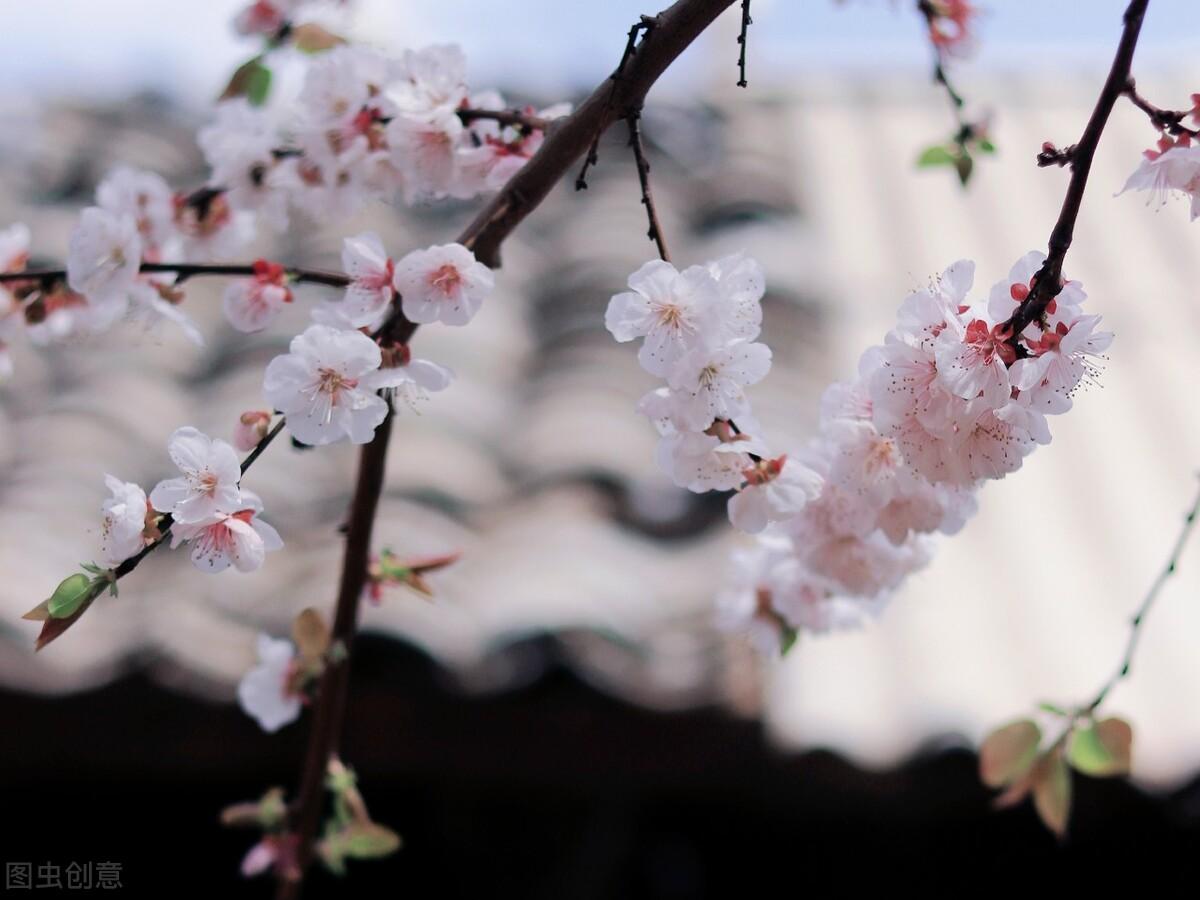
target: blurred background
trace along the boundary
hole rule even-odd
[[[1133,784],[1079,780],[1072,840],[1058,848],[1027,809],[992,813],[970,750],[988,730],[1047,701],[1069,705],[1091,696],[1119,662],[1131,614],[1164,562],[1195,488],[1200,436],[1192,389],[1200,372],[1197,234],[1182,203],[1148,208],[1139,194],[1113,198],[1156,135],[1139,112],[1121,103],[1101,143],[1066,269],[1117,336],[1105,372],[1018,473],[981,491],[979,513],[864,631],[803,639],[784,662],[766,661],[712,626],[711,599],[733,545],[721,499],[678,491],[653,466],[654,431],[631,408],[652,381],[603,328],[603,308],[631,271],[653,254],[623,133],[608,135],[586,193],[563,184],[505,245],[497,292],[469,329],[423,329],[416,351],[457,370],[455,386],[397,424],[377,538],[401,554],[463,550],[463,561],[439,577],[436,605],[398,591],[365,612],[344,751],[376,816],[407,839],[397,858],[353,867],[349,893],[485,891],[531,897],[726,896],[793,867],[847,890],[882,871],[943,885],[960,869],[1000,879],[1015,854],[1083,876],[1113,857],[1175,865],[1200,832],[1200,562],[1189,554],[1150,619],[1132,672],[1107,705],[1136,726]],[[248,478],[288,546],[255,575],[202,576],[180,554],[158,553],[54,647],[33,656],[34,625],[18,618],[95,548],[104,472],[147,485],[170,474],[165,438],[182,423],[227,438],[241,410],[258,406],[262,367],[303,327],[315,288],[265,335],[238,335],[220,317],[221,283],[193,281],[186,308],[206,333],[205,348],[128,328],[94,344],[18,353],[16,378],[0,387],[0,783],[11,818],[5,861],[122,860],[127,891],[155,896],[178,880],[251,897],[269,890],[235,875],[248,836],[218,829],[219,807],[296,781],[305,723],[269,738],[233,706],[234,685],[253,663],[256,632],[283,635],[300,608],[332,606],[355,454],[344,445],[308,454],[276,446]],[[744,248],[767,269],[764,334],[776,366],[751,397],[773,446],[799,446],[812,431],[823,386],[852,375],[860,351],[883,337],[902,298],[958,258],[974,258],[981,294],[1029,249],[1043,249],[1066,186],[1066,172],[1033,164],[1043,140],[1072,144],[1090,113],[1118,39],[1123,1],[994,0],[980,23],[978,52],[951,69],[973,112],[991,113],[996,156],[982,159],[966,192],[948,170],[916,170],[916,155],[956,130],[945,95],[933,84],[923,23],[909,2],[754,0],[747,90],[736,89],[736,9],[691,48],[652,94],[645,113],[655,192],[675,261],[686,265]],[[193,138],[232,69],[258,50],[229,26],[240,2],[52,1],[0,7],[0,225],[23,220],[34,232],[34,264],[61,261],[77,211],[117,163],[154,169],[179,189],[200,185],[206,174]],[[629,25],[650,8],[631,3],[360,1],[338,28],[389,49],[456,40],[467,53],[472,87],[535,103],[581,98],[615,66]],[[447,241],[474,212],[471,203],[412,209],[380,204],[349,223],[305,223],[251,253],[298,264],[337,267],[341,236],[371,227],[397,250]],[[1134,67],[1142,93],[1166,108],[1186,107],[1199,85],[1200,4],[1153,0]],[[280,60],[279,104],[296,88],[302,65]]]

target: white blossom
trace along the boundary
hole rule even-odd
[[[386,389],[410,408],[416,410],[419,403],[427,399],[430,392],[439,392],[450,386],[454,376],[450,369],[424,359],[410,359],[397,365],[380,369],[369,377],[370,385],[376,389]]]
[[[254,572],[262,566],[267,552],[282,549],[283,543],[277,531],[259,518],[263,508],[260,498],[250,491],[242,491],[238,508],[223,509],[198,522],[176,522],[172,529],[171,549],[187,541],[191,548],[191,560],[196,568],[209,573],[219,573],[231,565],[243,572]]]
[[[300,695],[292,690],[291,682],[296,654],[294,646],[287,639],[275,639],[260,633],[257,642],[258,665],[249,671],[240,681],[237,690],[238,701],[243,711],[255,719],[263,730],[272,733],[299,718],[303,703]]]
[[[141,551],[145,545],[144,535],[149,508],[145,492],[137,484],[124,482],[110,475],[105,475],[105,484],[111,495],[103,504],[100,543],[100,562],[104,567],[113,568]]]
[[[718,348],[698,347],[680,359],[672,369],[668,378],[673,404],[673,414],[676,424],[681,430],[702,431],[710,426],[715,419],[738,420],[751,412],[743,388],[761,381],[769,372],[772,352],[765,344],[737,341]]]
[[[1193,221],[1200,217],[1200,146],[1193,146],[1189,136],[1184,134],[1174,141],[1166,137],[1161,139],[1157,149],[1144,151],[1142,163],[1129,178],[1120,193],[1131,190],[1150,191],[1150,201],[1157,200],[1164,204],[1173,194],[1182,194],[1190,199],[1190,217]]]
[[[228,284],[223,297],[223,310],[226,318],[236,330],[247,333],[260,331],[292,302],[293,298],[284,266],[259,259],[253,265],[254,274],[251,278],[237,279]]]
[[[96,205],[119,219],[126,217],[133,219],[142,242],[142,253],[148,257],[168,246],[174,236],[174,209],[172,192],[164,179],[155,173],[118,166],[96,187]]]
[[[211,438],[191,426],[177,429],[168,440],[168,454],[183,474],[179,477],[159,482],[150,494],[150,504],[159,512],[171,514],[177,523],[190,524],[201,523],[223,513],[242,509],[241,493],[238,486],[241,478],[240,465],[234,448],[224,441]]]
[[[808,502],[819,495],[823,482],[819,474],[796,460],[786,457],[771,460],[765,460],[747,473],[747,483],[728,502],[728,513],[733,526],[749,534],[761,532],[771,523],[784,521],[798,514]]]
[[[137,222],[131,214],[118,216],[98,207],[85,208],[70,237],[68,253],[68,281],[71,288],[98,302],[126,297],[138,274],[141,262],[142,243],[138,231]]]
[[[668,262],[652,259],[628,277],[629,290],[611,297],[604,322],[616,340],[623,342],[645,337],[638,355],[640,363],[651,374],[666,377],[672,369],[688,352],[710,344],[719,334],[720,322],[717,307],[720,297],[717,283],[706,266],[693,266],[680,273]]]
[[[379,370],[382,358],[377,344],[362,333],[316,324],[292,340],[288,354],[276,357],[267,366],[264,382],[264,396],[269,406],[285,414],[289,430],[301,442],[312,445],[324,445],[346,438],[356,444],[368,443],[386,416],[388,404],[376,394],[370,377]]]
[[[393,285],[401,297],[402,311],[411,322],[424,324],[439,321],[449,325],[465,325],[472,319],[494,287],[494,276],[490,269],[476,260],[472,252],[460,244],[447,244],[411,252],[396,263]]]
[[[378,235],[372,232],[366,232],[343,239],[342,264],[351,281],[339,309],[348,323],[353,327],[377,327],[386,315],[394,294],[393,280],[395,268],[394,262],[388,255]]]

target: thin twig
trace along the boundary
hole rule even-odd
[[[1130,622],[1130,631],[1121,661],[1115,672],[1100,689],[1092,701],[1080,710],[1081,714],[1090,714],[1100,707],[1116,684],[1129,675],[1132,663],[1143,629],[1145,621],[1166,582],[1177,570],[1182,553],[1200,512],[1200,492],[1198,492],[1184,519],[1184,523],[1175,541],[1165,566],[1158,574]]]
[[[176,273],[179,281],[198,276],[218,276],[249,277],[255,274],[253,264],[240,264],[155,263],[143,262],[138,270],[142,273]],[[298,282],[319,284],[334,287],[346,287],[350,282],[349,277],[342,273],[306,268],[288,267],[285,271],[289,278]],[[47,268],[13,272],[0,273],[0,283],[19,281],[38,281],[44,285],[67,280],[66,269]]]
[[[641,108],[631,110],[627,116],[629,131],[629,145],[632,149],[634,156],[641,189],[641,203],[645,206],[648,222],[647,236],[656,244],[660,258],[669,262],[670,258],[652,195],[649,177],[650,166],[645,154],[640,127]]]
[[[1070,247],[1092,163],[1100,139],[1115,103],[1124,94],[1129,83],[1133,56],[1149,0],[1132,0],[1124,14],[1124,29],[1111,68],[1096,105],[1080,139],[1070,153],[1071,177],[1058,219],[1049,239],[1047,258],[1035,275],[1032,289],[1006,324],[1011,331],[1011,342],[1019,354],[1024,351],[1018,340],[1025,328],[1034,321],[1040,321],[1048,305],[1062,289],[1062,271],[1064,259]]]
[[[537,130],[546,131],[555,119],[548,119],[537,116],[515,109],[493,110],[469,108],[462,108],[457,111],[458,118],[464,125],[481,120],[490,120],[495,121],[502,126],[509,126],[519,128],[525,135]]]
[[[952,84],[945,65],[945,55],[942,49],[930,39],[934,60],[933,81],[942,87],[950,103],[957,127],[954,142],[961,148],[965,148],[966,143],[974,136],[975,128],[974,124],[967,120],[964,113],[966,104],[964,97]],[[931,36],[936,23],[937,11],[931,0],[918,0],[917,5],[918,11],[924,16]]]
[[[750,0],[742,0],[741,7],[741,24],[740,31],[737,41],[740,46],[738,63],[739,71],[739,79],[736,86],[745,88],[748,84],[746,77],[747,34],[749,26],[753,23],[750,13]]]
[[[1178,111],[1162,109],[1151,103],[1138,93],[1134,79],[1130,77],[1123,92],[1137,108],[1146,114],[1156,129],[1167,132],[1175,136],[1186,135],[1193,137],[1200,137],[1200,129],[1194,129],[1184,126],[1182,122],[1192,111]]]
[[[610,77],[611,85],[608,102],[611,109],[626,65],[635,52],[638,35],[643,32],[648,36],[655,25],[655,19],[643,15],[640,20],[631,27],[627,36],[627,42],[620,61],[616,69]],[[596,130],[575,185],[576,191],[587,189],[586,175],[590,167],[597,163],[599,143],[607,123],[604,123]]]

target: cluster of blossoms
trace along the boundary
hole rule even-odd
[[[191,426],[176,430],[168,442],[168,454],[182,473],[180,477],[160,481],[148,497],[138,485],[107,476],[106,483],[112,496],[103,504],[100,556],[105,567],[114,568],[142,551],[147,545],[161,537],[162,516],[170,516],[172,549],[186,542],[192,547],[191,559],[197,569],[215,574],[233,566],[243,573],[260,569],[267,552],[282,548],[282,540],[274,528],[259,518],[264,506],[257,495],[240,487],[241,468],[234,448],[224,441],[212,439]]]
[[[467,86],[465,57],[457,46],[449,45],[410,50],[397,59],[368,48],[342,44],[321,54],[310,66],[295,108],[284,122],[271,110],[237,97],[218,104],[215,121],[199,133],[199,143],[212,170],[210,186],[234,214],[257,214],[270,228],[283,229],[293,206],[323,220],[345,218],[369,201],[399,194],[409,203],[452,197],[465,199],[498,188],[535,153],[544,138],[541,129],[499,125],[495,120],[464,116],[464,110],[497,112],[506,108],[503,98],[494,90],[472,94]],[[561,105],[540,112],[541,119],[564,115],[570,108]]]
[[[97,186],[95,205],[84,209],[69,239],[66,279],[9,281],[0,286],[0,356],[21,332],[34,344],[42,346],[105,331],[122,320],[137,321],[150,328],[164,321],[175,325],[194,343],[203,344],[201,334],[179,306],[184,296],[173,274],[141,271],[143,263],[207,258],[206,241],[192,230],[190,207],[173,194],[163,179],[151,173],[118,167]],[[16,224],[0,232],[0,273],[24,272],[29,256],[30,232],[23,224]],[[8,374],[12,364],[0,362],[0,375]]]
[[[667,261],[649,261],[628,278],[629,291],[613,296],[606,312],[606,327],[619,342],[644,338],[638,359],[645,370],[668,383],[646,395],[637,406],[652,421],[661,436],[656,461],[677,485],[696,492],[740,488],[729,504],[729,516],[735,526],[749,532],[761,532],[769,523],[789,518],[817,493],[821,481],[810,469],[784,456],[770,459],[743,388],[761,382],[771,367],[771,350],[756,340],[762,323],[761,298],[766,286],[759,263],[740,253],[680,272]]]
[[[314,323],[292,341],[289,352],[272,360],[265,372],[264,396],[270,407],[283,413],[293,437],[308,445],[324,445],[346,438],[359,445],[370,441],[389,408],[379,392],[387,391],[410,406],[451,384],[451,371],[428,360],[413,359],[405,343],[381,350],[379,343],[359,329],[375,330],[385,322],[396,299],[409,322],[467,325],[495,285],[493,274],[464,245],[452,244],[413,251],[397,262],[389,258],[376,234],[366,233],[345,239],[343,261],[351,280],[342,301],[322,305],[313,311]]]
[[[12,369],[7,349],[20,331],[37,345],[104,331],[123,319],[175,323],[196,344],[203,337],[179,307],[185,297],[175,273],[144,270],[148,264],[204,263],[232,258],[253,238],[259,221],[276,230],[286,228],[292,207],[323,221],[352,214],[368,201],[400,194],[409,202],[470,197],[501,187],[540,147],[543,131],[525,124],[503,125],[485,115],[506,109],[502,96],[493,91],[471,94],[466,85],[464,56],[456,46],[430,47],[391,58],[371,49],[340,45],[313,59],[289,122],[277,124],[274,113],[238,97],[218,104],[216,120],[197,137],[212,171],[206,188],[177,193],[156,173],[117,168],[97,188],[95,205],[84,210],[70,238],[66,281],[31,279],[0,284],[0,378]],[[466,249],[452,245],[416,252],[392,264],[376,237],[364,235],[348,240],[342,260],[356,285],[344,303],[322,311],[319,323],[336,327],[378,327],[396,290],[410,321],[465,324],[492,282]],[[252,279],[235,283],[226,293],[224,309],[231,324],[240,331],[258,331],[294,299],[284,267],[260,259]],[[24,272],[29,253],[30,231],[19,224],[0,232],[0,273]],[[285,21],[295,3],[256,3],[246,10],[247,23]],[[419,287],[433,265],[443,271],[442,295],[433,299]],[[539,121],[565,114],[569,108],[562,105],[540,112]],[[458,304],[441,303],[443,295],[458,296]],[[453,272],[464,272],[464,282],[453,281]]]
[[[1144,151],[1142,162],[1126,182],[1122,192],[1133,190],[1150,192],[1150,200],[1165,204],[1171,195],[1182,194],[1190,199],[1190,217],[1192,221],[1200,217],[1200,145],[1194,144],[1192,136],[1185,132],[1174,138],[1162,135],[1155,148]],[[1190,114],[1195,122],[1200,123],[1200,94],[1193,94],[1192,98],[1193,108]]]
[[[733,524],[758,536],[753,547],[737,553],[731,584],[718,597],[719,619],[730,628],[748,631],[766,653],[786,649],[800,629],[818,632],[853,624],[880,610],[892,590],[929,559],[929,534],[957,532],[976,508],[975,491],[985,480],[1001,478],[1020,467],[1026,454],[1051,439],[1045,416],[1069,411],[1077,387],[1097,374],[1095,360],[1108,346],[1113,335],[1096,331],[1100,317],[1082,314],[1084,293],[1079,282],[1066,281],[1042,318],[1014,337],[1006,324],[1030,291],[1045,256],[1035,252],[1022,257],[983,302],[968,300],[975,266],[967,260],[951,265],[931,286],[907,297],[885,342],[863,353],[854,382],[833,384],[822,399],[820,433],[801,453],[772,460],[765,456],[740,388],[765,376],[769,358],[747,342],[757,334],[757,314],[746,301],[763,293],[760,272],[738,282],[747,293],[721,292],[722,275],[732,271],[728,260],[679,275],[653,262],[630,278],[633,294],[617,295],[610,304],[608,325],[619,340],[646,333],[643,361],[656,374],[668,373],[669,387],[654,392],[638,404],[664,435],[659,461],[679,484],[697,491],[740,488],[729,503]],[[741,322],[746,332],[734,335],[721,322]]]

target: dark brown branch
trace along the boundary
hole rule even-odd
[[[1047,259],[1036,274],[1029,294],[1006,324],[1011,328],[1013,346],[1020,352],[1019,336],[1030,323],[1041,320],[1048,305],[1061,290],[1063,262],[1073,240],[1073,235],[1094,156],[1101,136],[1114,106],[1129,85],[1132,60],[1149,0],[1132,0],[1123,16],[1124,28],[1111,68],[1095,107],[1080,139],[1070,153],[1071,177],[1058,219],[1049,239]]]
[[[1160,108],[1151,103],[1138,93],[1134,79],[1129,78],[1123,92],[1137,108],[1146,114],[1155,128],[1175,136],[1186,135],[1193,137],[1200,137],[1200,129],[1193,129],[1185,126],[1181,123],[1192,112],[1167,110]]]
[[[490,202],[467,228],[460,241],[473,249],[479,260],[493,268],[500,266],[499,249],[502,242],[544,198],[570,167],[589,150],[595,138],[616,121],[624,118],[629,109],[641,106],[648,90],[680,53],[721,13],[737,0],[679,0],[675,4],[652,19],[654,26],[630,52],[621,73],[616,73],[593,91],[577,110],[554,128],[537,153]]]
[[[740,46],[738,63],[739,71],[739,79],[736,86],[747,87],[746,70],[747,36],[749,26],[753,23],[750,13],[750,0],[742,0],[741,9],[741,24],[740,31],[737,41]]]
[[[298,837],[296,877],[281,876],[277,897],[298,898],[304,872],[312,860],[316,835],[321,821],[325,777],[328,763],[340,740],[348,692],[351,646],[356,632],[360,600],[366,584],[375,518],[384,483],[386,457],[393,416],[391,408],[371,441],[361,451],[357,483],[352,504],[338,598],[331,635],[334,642],[345,650],[327,665],[320,679],[301,781],[294,809],[293,828]]]
[[[494,110],[467,108],[458,109],[457,114],[461,122],[465,125],[481,120],[488,120],[495,121],[503,127],[511,126],[520,129],[525,135],[537,130],[546,131],[555,120],[539,117],[516,109]]]
[[[650,166],[646,157],[640,127],[641,109],[633,109],[627,116],[629,132],[629,145],[632,149],[634,156],[641,189],[641,203],[645,206],[648,222],[647,236],[656,244],[660,258],[665,261],[670,261],[669,255],[652,195],[649,177]]]
[[[249,277],[255,274],[253,264],[143,263],[138,270],[143,273],[176,273],[180,282],[196,276],[218,276]],[[346,287],[351,280],[343,273],[313,269],[289,267],[285,270],[289,277],[298,282],[319,284],[334,287]],[[20,272],[0,272],[0,283],[19,281],[36,281],[46,284],[65,281],[67,276],[66,269],[39,269]]]
[[[158,522],[159,536],[137,554],[121,563],[114,571],[114,580],[119,580],[136,569],[143,559],[169,539],[173,524],[173,517],[168,514],[161,517]],[[284,427],[285,419],[281,418],[273,428],[263,437],[241,464],[240,469],[243,475],[280,433]]]
[[[680,0],[650,21],[654,27],[635,48],[632,28],[630,44],[618,72],[597,87],[575,112],[556,125],[532,159],[520,170],[462,232],[457,241],[473,250],[478,259],[493,269],[499,267],[499,249],[505,239],[534,210],[592,144],[615,121],[625,115],[619,111],[640,108],[649,89],[676,58],[735,0]],[[323,798],[321,787],[330,755],[337,750],[346,701],[353,638],[367,571],[374,517],[382,487],[391,423],[390,415],[361,454],[358,484],[351,510],[333,633],[345,651],[342,661],[326,668],[320,683],[292,826],[298,838],[297,860],[298,878],[280,878],[278,900],[293,900],[300,895],[303,874],[312,861]],[[383,343],[407,343],[419,326],[406,320],[397,306],[375,337]]]

